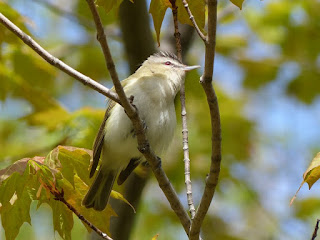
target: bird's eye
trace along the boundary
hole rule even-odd
[[[173,64],[169,61],[165,62],[165,65],[169,65]]]

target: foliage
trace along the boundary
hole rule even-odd
[[[306,108],[313,107],[319,96],[319,46],[318,42],[319,2],[279,0],[275,1],[252,1],[247,3],[243,9],[220,20],[218,29],[215,83],[221,111],[223,142],[223,164],[219,190],[216,194],[212,210],[205,222],[204,233],[208,239],[278,239],[278,234],[294,240],[294,229],[287,230],[288,218],[279,216],[271,195],[277,195],[282,182],[275,180],[275,168],[272,164],[273,159],[277,160],[281,174],[288,178],[293,159],[282,156],[277,145],[275,157],[259,151],[258,144],[271,145],[275,140],[270,138],[260,129],[256,119],[247,113],[254,100],[263,98],[265,89],[274,86],[284,91],[281,96],[290,99],[292,95],[297,101],[297,105],[304,103]],[[83,208],[80,203],[89,183],[88,172],[90,149],[104,113],[105,101],[95,100],[97,95],[74,81],[43,61],[11,33],[0,25],[0,97],[7,114],[0,115],[0,150],[1,182],[0,186],[1,220],[7,239],[14,239],[24,222],[30,223],[34,215],[29,206],[34,201],[40,206],[44,203],[52,209],[53,227],[63,239],[69,239],[74,222],[71,212],[60,202],[56,201],[47,188],[52,183],[59,191],[63,189],[66,200],[85,216],[107,232],[110,216],[116,215],[110,206],[106,211],[107,217]],[[96,43],[94,28],[89,24],[92,20],[85,1],[74,0],[68,8],[76,16],[71,28],[66,26],[70,22],[60,20],[67,15],[57,17],[48,11],[35,11],[48,21],[43,23],[46,29],[69,29],[64,32],[58,32],[44,37],[39,35],[43,29],[41,23],[21,14],[15,9],[22,1],[12,0],[7,3],[0,1],[0,12],[41,43],[52,53],[78,70],[98,81],[108,84],[108,76],[100,49]],[[205,97],[198,82],[199,74],[194,72],[187,75],[186,84],[191,166],[191,174],[196,204],[208,169],[210,154],[210,127],[207,108],[203,107]],[[145,192],[141,206],[137,210],[138,222],[135,227],[133,239],[172,239],[179,233],[179,224],[164,200],[155,183],[151,182]],[[119,33],[117,9],[122,1],[108,1],[98,0],[103,19],[120,75],[127,76],[121,37]],[[178,133],[171,150],[163,159],[163,166],[183,200],[184,196],[183,170],[180,135]],[[149,9],[152,15],[156,38],[163,44],[166,36],[173,34],[164,21],[172,17],[165,11],[172,6],[168,0],[158,1],[152,0]],[[295,216],[290,216],[295,222],[309,219],[319,210],[318,198],[306,198],[293,204]],[[205,1],[189,1],[190,7],[200,28],[205,32]],[[196,40],[190,53],[184,61],[201,63],[203,56]],[[180,23],[190,23],[180,0],[178,4]],[[228,84],[230,76],[239,78],[240,91],[236,93],[232,92],[234,82]],[[307,183],[314,176],[318,177],[316,167],[305,175]],[[219,9],[223,12],[229,1],[220,1]],[[281,97],[273,92],[268,97],[268,102]],[[245,32],[234,31],[240,24],[245,25]],[[281,141],[286,142],[288,137],[295,140],[296,136],[286,137],[280,132]],[[231,1],[241,9],[244,1]],[[279,78],[287,76],[286,81],[279,87]],[[222,58],[223,73],[230,73],[226,77],[219,72]],[[262,157],[270,158],[268,164],[262,165]],[[284,72],[288,65],[293,65],[295,69]],[[78,39],[72,41],[67,38],[75,35]],[[286,119],[288,126],[294,116]],[[292,162],[280,165],[288,158]],[[271,194],[266,193],[267,188],[272,189]],[[277,202],[287,207],[287,202]],[[262,6],[258,12],[256,3]],[[263,114],[274,115],[274,111]],[[113,197],[122,196],[114,192]],[[218,230],[212,232],[212,225]],[[71,145],[79,148],[65,147]]]
[[[25,158],[17,161],[5,169],[0,171],[0,196],[1,210],[0,208],[1,219],[6,235],[6,239],[15,239],[21,226],[25,222],[31,224],[31,220],[29,211],[31,202],[38,201],[38,207],[44,203],[49,205],[52,208],[54,232],[56,230],[63,239],[71,239],[71,231],[73,227],[73,213],[62,203],[57,200],[53,192],[58,192],[63,193],[64,199],[70,204],[88,220],[95,223],[98,228],[105,232],[109,232],[110,216],[117,216],[109,204],[104,211],[98,212],[92,209],[88,209],[82,206],[81,202],[87,190],[88,186],[92,181],[89,177],[89,173],[88,169],[92,151],[74,147],[58,146],[45,157]],[[120,193],[113,191],[111,195],[113,197],[127,202]],[[91,229],[85,225],[89,230]]]

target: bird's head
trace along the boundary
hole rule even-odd
[[[188,66],[182,63],[175,54],[168,52],[161,51],[152,55],[143,63],[142,67],[148,68],[152,72],[155,74],[165,74],[168,76],[176,76],[182,78],[185,74],[185,72],[201,67],[199,66]]]

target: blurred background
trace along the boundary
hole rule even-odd
[[[320,215],[319,183],[310,192],[305,184],[293,205],[288,204],[302,181],[302,175],[315,154],[319,151],[320,133],[319,123],[320,119],[320,0],[308,0],[246,0],[241,11],[226,0],[220,0],[219,8],[214,82],[220,105],[223,141],[222,169],[218,188],[203,226],[203,239],[269,239],[310,239],[317,219]],[[44,156],[57,145],[69,145],[91,149],[94,138],[103,116],[106,102],[104,97],[46,63],[7,30],[0,25],[0,168],[4,168],[23,157]],[[76,69],[108,87],[112,86],[96,36],[95,30],[86,2],[78,0],[28,0],[0,1],[0,12],[30,34],[47,50]],[[159,49],[157,44],[151,16],[148,12],[150,1],[138,0],[133,4],[127,0],[123,0],[119,10],[114,9],[107,14],[101,9],[101,13],[120,79],[126,78],[152,53],[161,49],[174,51],[172,12],[168,10],[161,29]],[[137,213],[125,213],[125,207],[112,202],[119,216],[111,225],[115,232],[119,229],[128,234],[114,239],[150,239],[158,233],[158,239],[186,239],[185,233],[156,182],[146,167],[140,167],[124,188],[118,188],[137,209]],[[199,81],[203,69],[189,73],[186,80],[186,86],[192,183],[194,200],[198,205],[204,186],[204,180],[210,164],[211,132],[207,105]],[[164,168],[187,210],[184,182],[184,171],[180,127],[168,153],[162,157]],[[26,223],[22,227],[17,239],[60,239],[59,235],[53,232],[51,210],[43,204],[37,211],[35,202],[31,210],[32,226]],[[184,63],[204,65],[204,45],[189,26],[181,25]],[[75,219],[75,226],[72,232],[72,239],[96,238],[89,235],[79,220]],[[179,119],[180,106],[177,100],[177,114]],[[4,240],[4,231],[0,229],[0,238]]]

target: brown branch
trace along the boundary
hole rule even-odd
[[[207,101],[209,106],[211,120],[212,140],[212,150],[210,171],[206,180],[205,189],[195,216],[192,222],[189,236],[191,240],[198,240],[202,223],[212,200],[218,182],[220,170],[221,158],[221,129],[219,107],[217,97],[212,85],[212,81],[215,52],[216,36],[217,18],[217,0],[208,0],[208,33],[205,54],[205,64],[204,73],[200,81],[207,97]]]
[[[185,82],[183,81],[181,85],[180,94],[181,109],[182,127],[183,155],[184,153],[184,169],[187,200],[191,217],[192,220],[195,215],[195,207],[193,202],[192,191],[192,187],[190,173],[190,161],[189,152],[188,137],[187,114],[186,108],[185,91]],[[178,16],[177,18],[178,9],[176,5],[176,0],[169,0],[172,6],[172,10],[174,25],[174,34],[176,45],[177,54],[178,58],[182,61],[182,52],[180,34],[178,24]]]
[[[184,6],[194,27],[196,30],[196,31],[201,39],[205,42],[207,41],[207,38],[206,37],[201,31],[195,20],[193,15],[189,7],[187,0],[182,0]]]
[[[114,84],[114,86],[124,109],[126,113],[132,122],[137,136],[138,146],[139,151],[142,153],[149,163],[156,178],[160,187],[169,201],[171,207],[174,211],[178,217],[186,232],[188,235],[191,222],[189,217],[187,213],[184,209],[176,193],[161,166],[161,159],[157,157],[151,148],[147,139],[145,132],[144,126],[142,121],[138,114],[138,109],[132,104],[131,104],[126,96],[124,91],[118,78],[107,41],[106,37],[101,20],[93,0],[87,0],[87,2],[91,11],[96,25],[97,31],[97,38],[101,45],[105,57],[106,63]]]
[[[56,67],[64,72],[70,76],[78,80],[85,85],[89,85],[88,86],[116,102],[120,103],[119,99],[117,94],[90,78],[77,71],[57,58],[53,56],[43,48],[29,36],[26,34],[2,14],[0,12],[0,23],[4,25],[8,29],[21,39],[23,42],[31,48],[50,64]]]
[[[104,239],[110,240],[114,240],[105,233],[103,232],[94,225],[82,215],[69,203],[65,200],[64,195],[63,189],[60,191],[54,187],[47,185],[45,185],[45,189],[46,187],[54,197],[54,199],[61,202],[66,205],[66,207],[74,213],[80,220],[86,224],[94,231],[100,236]]]
[[[123,1],[120,6],[118,14],[119,20],[119,25],[121,30],[121,34],[127,60],[130,67],[130,74],[133,74],[141,64],[147,58],[156,51],[155,44],[152,33],[149,20],[149,13],[147,8],[147,4],[145,0],[135,0],[133,5],[131,1]],[[130,239],[134,227],[137,220],[137,215],[133,212],[131,207],[124,202],[115,200],[111,198],[110,201],[118,217],[111,219],[110,226],[110,230],[112,237],[118,240],[125,240]],[[141,203],[143,191],[149,180],[151,175],[151,168],[142,163],[139,173],[142,169],[143,174],[132,173],[124,183],[123,195],[134,207],[137,211]]]
[[[313,234],[311,240],[315,240],[317,236],[317,231],[318,233],[320,219],[317,219],[317,220]]]

